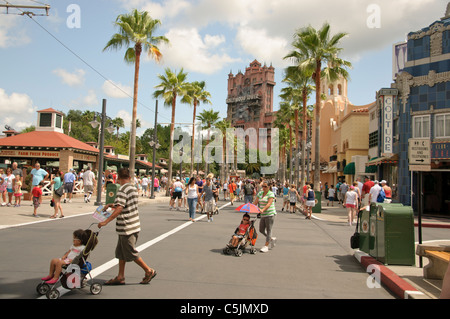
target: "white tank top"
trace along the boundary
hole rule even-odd
[[[196,186],[195,184],[193,187],[189,186],[188,189],[188,198],[197,198],[198,196]]]

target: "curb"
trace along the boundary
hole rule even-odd
[[[379,276],[381,283],[387,287],[394,294],[401,299],[427,299],[426,295],[422,292],[418,290],[413,286],[400,277],[387,267],[369,255],[359,250],[355,250],[354,256],[361,264],[364,269],[375,278],[377,277],[377,271]]]

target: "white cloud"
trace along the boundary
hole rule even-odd
[[[32,100],[27,94],[19,93],[15,93],[15,92],[10,95],[7,94],[5,90],[0,88],[0,109],[3,115],[0,120],[2,129],[6,124],[10,126],[16,130],[19,131],[27,127],[35,124],[34,119],[37,109],[33,104]]]
[[[222,35],[206,35],[202,38],[197,29],[193,28],[188,29],[180,28],[172,29],[165,35],[170,41],[170,45],[161,45],[160,48],[163,54],[164,63],[176,68],[183,68],[187,71],[191,71],[206,74],[213,74],[222,69],[228,64],[235,62],[240,60],[231,57],[227,54],[219,46],[225,42],[225,37]]]
[[[123,119],[125,126],[125,130],[130,130],[131,128],[132,116],[128,111],[124,110],[119,110],[116,115],[115,117],[118,117]],[[141,128],[137,128],[137,132],[136,133],[138,136],[144,133],[148,128],[153,127],[153,124],[145,120],[143,120],[141,113],[138,112],[137,117],[138,118],[141,124]]]
[[[72,103],[74,107],[82,108],[85,108],[95,106],[99,106],[100,104],[96,94],[94,90],[90,89],[87,94],[87,95],[71,101],[71,105]]]
[[[102,87],[103,92],[109,97],[116,98],[126,98],[133,97],[133,88],[130,86],[122,85],[121,83],[117,83],[112,81],[105,81]]]
[[[19,25],[20,19],[24,19],[21,17],[10,15],[2,15],[2,17],[0,20],[0,48],[16,47],[27,44],[32,41],[26,34],[24,29]]]
[[[287,55],[290,49],[290,44],[284,37],[270,37],[265,29],[255,29],[245,26],[239,28],[236,37],[237,41],[245,52],[253,56],[262,63],[272,64],[276,67],[280,67],[282,68],[287,67],[289,63],[282,58]]]
[[[64,69],[60,68],[57,69],[53,70],[52,74],[53,73],[62,79],[63,83],[64,83],[72,87],[73,86],[78,86],[83,84],[84,82],[84,75],[87,73],[82,69],[76,69],[73,73],[69,72]]]

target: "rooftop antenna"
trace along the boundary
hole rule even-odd
[[[8,1],[4,0],[5,4],[0,4],[0,8],[6,8],[6,14],[16,14],[20,15],[37,16],[42,16],[46,15],[47,16],[49,15],[50,5],[37,2],[38,1],[32,1],[37,3],[41,5],[15,5],[8,2]],[[45,10],[45,14],[36,14],[35,12],[31,11],[24,11],[28,9],[35,10]],[[15,9],[16,9],[20,11],[20,13],[10,13],[10,8]]]

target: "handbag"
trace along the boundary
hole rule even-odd
[[[358,230],[360,214],[360,212],[358,212],[357,219],[356,229],[354,234],[351,236],[350,240],[350,244],[352,249],[357,249],[359,248],[360,240],[360,234]]]
[[[60,187],[53,192],[60,197],[63,195],[63,188],[62,186]]]

